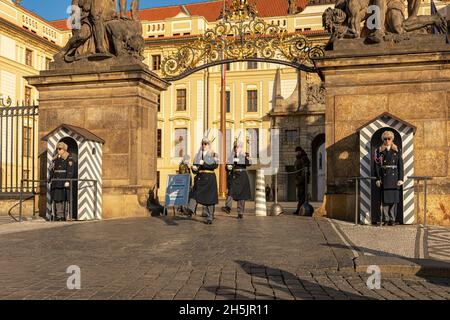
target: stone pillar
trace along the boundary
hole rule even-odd
[[[87,129],[105,140],[103,151],[103,218],[142,216],[149,214],[145,208],[148,191],[156,184],[156,139],[157,117],[157,98],[160,92],[167,88],[168,84],[159,78],[142,65],[125,65],[87,68],[42,71],[39,76],[27,77],[28,82],[39,90],[39,139],[61,124],[69,124]],[[45,150],[46,144],[40,140],[39,147],[40,153]]]
[[[350,220],[354,217],[355,204],[354,185],[348,182],[348,178],[360,175],[359,140],[357,129],[383,112],[387,112],[417,127],[414,139],[414,174],[434,176],[428,197],[428,216],[434,224],[450,225],[450,152],[450,49],[442,35],[424,35],[422,36],[410,36],[410,40],[403,40],[399,43],[386,42],[374,45],[365,45],[362,39],[343,39],[336,42],[333,51],[327,51],[325,57],[317,60],[316,64],[325,83],[326,91],[326,119],[327,181],[326,209],[328,217]]]

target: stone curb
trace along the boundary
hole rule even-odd
[[[355,272],[367,272],[367,268],[372,265],[379,266],[382,273],[407,276],[434,277],[450,278],[450,263],[428,259],[420,259],[374,256],[361,256],[354,259],[355,267]]]

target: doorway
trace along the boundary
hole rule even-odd
[[[372,180],[371,185],[371,217],[372,223],[380,222],[381,212],[381,189],[376,186],[376,180]],[[395,136],[394,139],[394,143],[402,150],[402,140],[401,136],[397,130],[387,127],[385,127],[380,129],[374,133],[371,139],[371,155],[375,155],[374,154],[376,150],[382,143],[381,137],[384,132],[389,130],[393,132]],[[397,212],[396,223],[403,223],[403,188],[401,188],[399,192],[400,192],[400,201],[398,205]],[[374,177],[376,176],[376,171],[375,162],[372,156],[371,159],[371,176]]]
[[[68,147],[68,151],[71,155],[74,160],[74,167],[75,165],[74,173],[74,177],[78,179],[78,145],[76,141],[72,138],[70,137],[64,137],[59,141],[65,143]],[[78,183],[74,182],[72,185],[72,196],[71,211],[72,213],[71,218],[75,220],[79,219],[78,218]]]
[[[312,142],[312,199],[313,201],[322,202],[326,189],[326,159],[325,138],[325,134],[318,134]]]
[[[297,195],[296,174],[290,174],[290,173],[295,171],[295,166],[286,166],[285,168],[287,175],[287,190],[286,201],[291,202],[298,202]]]

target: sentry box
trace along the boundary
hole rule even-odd
[[[52,161],[57,152],[56,147],[59,142],[63,142],[68,145],[68,151],[72,156],[74,160],[76,180],[72,183],[73,187],[70,193],[69,219],[80,220],[93,220],[102,218],[102,148],[105,141],[86,129],[66,124],[62,124],[43,137],[42,140],[47,142],[47,180],[49,180]],[[46,216],[49,220],[52,215],[52,204],[50,192],[50,188],[47,188],[46,197]]]

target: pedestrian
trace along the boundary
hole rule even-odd
[[[270,200],[271,193],[271,189],[269,185],[270,184],[267,184],[265,190],[266,197],[266,201],[269,202]]]
[[[397,211],[400,200],[400,190],[403,184],[404,175],[403,162],[401,151],[394,142],[395,134],[391,131],[385,131],[382,135],[382,139],[383,143],[380,147],[376,149],[375,155],[376,177],[377,177],[376,186],[381,189],[381,201],[382,211],[381,213],[384,217],[384,223],[392,226],[396,224]]]
[[[57,155],[52,159],[52,163],[50,173],[50,190],[53,212],[52,219],[57,221],[66,220],[67,211],[69,211],[69,207],[72,203],[69,203],[70,197],[70,186],[71,182],[62,180],[52,181],[55,179],[74,179],[75,169],[75,162],[72,156],[68,151],[68,145],[60,141],[57,145]]]
[[[294,166],[296,173],[297,198],[298,200],[297,209],[293,214],[300,215],[300,210],[303,205],[306,201],[307,186],[309,182],[309,176],[310,174],[309,169],[310,165],[310,161],[306,153],[303,148],[297,146],[296,150],[296,160]]]
[[[218,202],[217,179],[214,170],[218,168],[219,159],[217,154],[211,148],[211,141],[207,138],[203,138],[201,148],[194,159],[194,163],[192,167],[192,171],[195,175],[194,181],[194,185],[192,189],[192,195],[190,199],[188,209],[191,216],[196,210],[197,204],[203,205],[203,211],[206,216],[205,224],[212,224],[214,217],[215,206]]]
[[[225,206],[221,209],[228,214],[231,213],[233,201],[237,201],[237,205],[238,219],[243,219],[245,208],[245,201],[251,199],[251,194],[249,178],[247,172],[247,167],[251,165],[248,153],[244,153],[242,143],[236,141],[234,144],[233,151],[227,162],[226,170],[230,173],[230,180],[227,200]]]

